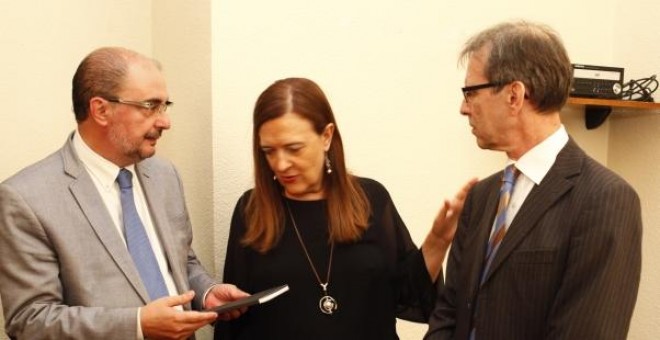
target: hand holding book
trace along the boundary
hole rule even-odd
[[[288,285],[283,285],[275,287],[250,295],[246,297],[211,308],[207,309],[207,311],[213,311],[219,314],[228,312],[235,309],[246,307],[258,304],[262,304],[267,302],[288,291],[289,289]]]

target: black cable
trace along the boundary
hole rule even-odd
[[[646,78],[641,78],[636,80],[632,79],[623,85],[622,90],[622,100],[628,100],[650,102],[654,101],[652,94],[657,90],[658,86],[658,81],[655,74],[651,76]]]

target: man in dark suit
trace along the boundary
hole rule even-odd
[[[165,81],[158,63],[135,52],[121,48],[101,48],[91,53],[81,62],[73,79],[73,105],[78,127],[68,138],[60,150],[21,171],[0,184],[0,287],[8,336],[18,339],[135,339],[145,338],[180,339],[194,336],[195,330],[216,319],[216,313],[192,311],[214,306],[248,295],[231,285],[218,284],[204,269],[191,248],[192,231],[179,176],[171,163],[154,157],[157,140],[171,124],[165,111],[171,104]],[[220,316],[224,318],[236,317],[240,312]]]
[[[468,62],[461,113],[467,118],[480,148],[505,152],[512,167],[508,187],[502,184],[503,172],[497,173],[479,182],[468,194],[448,260],[446,278],[430,321],[426,339],[488,339],[625,339],[636,300],[640,276],[642,227],[639,198],[633,189],[621,178],[589,157],[568,135],[560,120],[560,110],[566,102],[571,84],[571,64],[559,37],[548,26],[520,22],[500,24],[481,32],[468,41],[460,56]]]

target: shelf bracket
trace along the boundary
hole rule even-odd
[[[587,129],[594,129],[602,125],[607,118],[610,114],[612,110],[611,106],[589,105],[585,105],[585,124]]]

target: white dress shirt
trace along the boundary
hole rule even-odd
[[[563,124],[555,132],[527,152],[516,161],[508,159],[505,165],[514,164],[521,173],[517,178],[509,203],[506,215],[505,228],[508,228],[517,213],[525,200],[535,185],[539,185],[550,169],[555,162],[557,156],[563,147],[567,144],[569,137]]]

